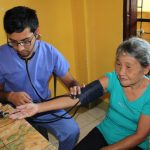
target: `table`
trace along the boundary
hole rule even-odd
[[[0,150],[56,150],[56,148],[48,141],[35,129],[24,119],[18,120],[13,120],[7,117],[3,118],[0,118]],[[0,110],[2,110],[5,112],[10,112],[13,108],[9,105],[5,105],[0,104]]]

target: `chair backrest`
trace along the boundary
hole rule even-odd
[[[57,90],[57,77],[55,73],[53,73],[54,81],[54,97],[56,97],[56,96],[57,92],[56,94]]]

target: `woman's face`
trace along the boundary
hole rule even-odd
[[[133,57],[129,55],[126,53],[121,53],[117,58],[115,64],[115,69],[118,76],[118,78],[120,82],[123,87],[130,87],[138,85],[143,78],[145,74],[147,74],[149,70],[148,68],[143,68],[139,62]]]

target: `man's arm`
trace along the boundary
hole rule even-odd
[[[79,86],[79,83],[75,80],[71,74],[72,73],[67,72],[65,76],[61,77],[60,78],[60,79],[68,89],[69,89],[74,86]]]
[[[140,119],[139,120],[138,127],[136,133],[130,136],[129,136],[122,140],[114,144],[101,148],[100,150],[115,150],[130,149],[138,145],[144,141],[150,132],[150,116],[146,115],[141,115]]]
[[[27,93],[23,92],[12,92],[14,91],[8,92],[4,91],[4,84],[0,84],[0,97],[3,101],[4,100],[8,101],[12,103],[16,106],[23,105],[21,104],[31,103],[32,102],[31,98]]]
[[[3,100],[7,100],[9,96],[10,92],[4,92],[4,84],[0,84],[0,98]]]

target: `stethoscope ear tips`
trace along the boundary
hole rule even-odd
[[[35,38],[39,40],[41,39],[41,34],[35,34]]]

